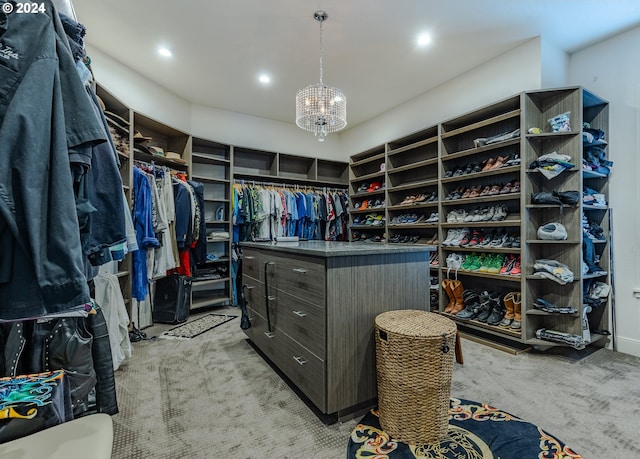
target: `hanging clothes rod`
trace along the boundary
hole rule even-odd
[[[297,184],[288,184],[281,182],[269,182],[259,181],[244,179],[233,179],[233,184],[246,185],[268,187],[272,187],[289,189],[302,190],[311,190],[321,192],[347,192],[347,188],[326,187],[322,187],[313,185]]]

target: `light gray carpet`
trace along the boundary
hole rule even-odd
[[[233,320],[190,340],[159,340],[134,343],[133,357],[116,372],[116,379],[120,414],[114,416],[114,459],[136,458],[145,459],[203,458],[248,459],[271,457],[296,459],[309,457],[344,458],[349,435],[358,419],[326,427],[246,342],[238,320]],[[640,443],[636,440],[640,427],[640,359],[602,349],[586,354],[566,349],[544,354],[532,352],[516,356],[463,339],[464,365],[455,364],[452,388],[452,396],[491,404],[537,425],[558,437],[586,458],[614,457],[618,459],[640,458]],[[173,326],[158,325],[145,330],[147,334],[156,335]],[[236,308],[222,308],[215,313],[240,314]]]

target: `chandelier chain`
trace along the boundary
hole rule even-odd
[[[323,20],[321,19],[319,20],[320,24],[320,84],[323,84]]]

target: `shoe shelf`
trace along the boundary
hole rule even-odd
[[[458,182],[462,181],[467,182],[470,180],[478,178],[483,178],[498,175],[503,175],[511,173],[517,173],[519,174],[521,167],[522,166],[518,165],[513,166],[507,166],[489,170],[455,176],[440,179],[442,184],[446,184],[454,182]]]
[[[192,150],[191,157],[193,162],[205,163],[210,164],[217,164],[230,166],[231,162],[229,158],[209,156],[209,154],[201,153]]]
[[[529,309],[526,311],[526,315],[543,316],[556,316],[560,317],[565,316],[578,316],[578,312],[572,313],[565,313],[549,312],[537,309]]]
[[[439,181],[436,177],[432,179],[423,180],[402,184],[404,185],[392,186],[388,187],[389,192],[394,192],[403,191],[421,188],[425,188],[430,186],[434,186],[438,185]]]
[[[231,180],[227,179],[219,178],[215,178],[198,175],[192,174],[192,178],[193,180],[205,183],[212,183],[229,184]]]
[[[521,226],[521,220],[507,217],[507,219],[500,221],[487,221],[467,222],[445,223],[439,224],[443,228],[463,228],[472,226],[480,228],[501,227],[512,227],[516,228]]]
[[[384,212],[384,207],[376,207],[372,208],[360,209],[355,209],[349,211],[353,214],[372,213],[374,213]]]
[[[414,163],[401,166],[397,167],[389,167],[388,174],[394,174],[407,171],[414,170],[420,167],[426,167],[432,165],[436,165],[438,162],[438,158],[432,158]]]
[[[482,153],[492,152],[498,149],[503,149],[509,147],[519,147],[520,143],[520,138],[515,138],[513,139],[507,140],[484,146],[471,148],[447,154],[441,158],[443,164],[473,155],[478,155]]]
[[[445,206],[454,206],[469,204],[473,204],[490,202],[507,201],[520,200],[522,194],[518,192],[516,193],[506,193],[504,194],[480,196],[472,198],[465,198],[445,200],[444,199],[440,202]]]
[[[461,319],[452,314],[441,312],[441,314],[453,320],[457,323],[466,327],[473,328],[499,336],[505,336],[515,338],[521,338],[521,330],[516,329],[512,329],[505,327],[501,327],[487,324],[474,319]]]
[[[528,244],[532,244],[551,245],[574,244],[580,244],[583,242],[580,240],[544,240],[534,239],[536,240],[530,239],[532,240],[526,240],[527,245]]]
[[[391,229],[418,229],[437,228],[439,224],[435,223],[408,223],[404,224],[388,224],[387,227]]]
[[[519,247],[512,248],[512,247],[507,248],[499,247],[477,246],[477,245],[468,247],[456,246],[446,246],[442,246],[443,251],[458,252],[470,252],[493,253],[504,253],[521,254],[521,248]]]
[[[420,209],[436,207],[438,206],[438,201],[432,201],[428,202],[423,202],[416,204],[399,205],[386,206],[387,210],[392,211],[403,211],[410,212],[415,209]]]
[[[373,156],[351,162],[350,165],[353,168],[360,166],[361,166],[375,162],[379,164],[385,162],[385,156],[386,156],[384,152],[377,154]],[[379,166],[378,169],[379,171]]]
[[[483,128],[508,120],[517,119],[521,116],[521,109],[516,109],[511,111],[488,118],[480,121],[474,122],[464,126],[450,130],[441,134],[441,139],[445,139],[472,131],[476,131]]]
[[[376,179],[386,184],[386,189],[379,191],[388,206],[381,209],[353,210],[354,217],[378,211],[385,213],[386,223],[380,226],[350,225],[354,229],[376,235],[386,231],[387,241],[420,237],[418,241],[403,244],[424,244],[429,238],[443,241],[451,229],[471,229],[487,235],[502,229],[512,241],[521,238],[520,247],[507,247],[438,245],[440,265],[428,267],[432,276],[457,278],[463,281],[465,289],[485,289],[488,281],[496,292],[518,291],[521,295],[521,329],[511,329],[459,318],[443,312],[449,299],[439,283],[436,287],[440,293],[434,310],[452,318],[463,328],[526,344],[548,347],[564,345],[537,339],[535,330],[542,328],[573,334],[582,333],[582,286],[593,279],[610,282],[608,206],[593,206],[579,202],[576,206],[531,204],[531,194],[542,191],[582,191],[585,185],[608,198],[609,175],[582,169],[582,159],[590,148],[608,149],[607,139],[596,140],[583,146],[583,121],[590,123],[591,128],[608,131],[608,103],[579,87],[555,89],[527,91],[442,122],[438,125],[353,156],[350,163],[351,191],[355,192],[364,182]],[[492,260],[511,254],[520,259],[522,274],[514,275],[491,272],[448,269],[443,260],[455,252],[463,256],[473,253],[493,255]],[[553,152],[569,155],[574,167],[549,180],[537,170],[528,170],[528,165],[541,156]],[[532,274],[534,260],[550,258],[567,265],[574,274],[574,281],[565,285]],[[591,228],[600,226],[605,233],[592,232],[601,239],[593,241],[596,261],[606,273],[581,276],[583,258],[583,222]],[[567,228],[568,240],[539,240],[536,233],[539,226],[549,222],[560,222]],[[533,299],[538,297],[560,304],[578,305],[574,314],[550,313],[533,308]],[[590,328],[596,331],[606,330],[611,322],[608,301],[589,315]],[[436,214],[440,217],[437,223],[391,223],[391,219],[404,214]],[[561,132],[552,132],[551,118],[557,121],[568,111],[571,126],[556,124]],[[433,199],[418,204],[400,205],[406,198],[423,194]],[[470,214],[479,219],[497,213],[502,220],[459,221]],[[372,197],[372,193],[352,193],[352,204]],[[474,197],[445,200],[447,196],[460,196],[466,192]],[[539,135],[528,132],[533,126],[543,130]],[[591,343],[602,339],[593,332]],[[516,182],[520,182],[516,192],[510,191]],[[385,172],[380,171],[380,164],[385,164]]]
[[[374,191],[369,192],[367,191],[351,194],[350,197],[352,201],[361,200],[368,197],[384,195],[386,189],[382,188],[381,189]]]
[[[521,275],[510,275],[490,273],[474,271],[469,271],[460,269],[456,270],[452,268],[443,267],[441,270],[444,274],[454,272],[459,276],[461,275],[468,276],[493,279],[498,280],[502,280],[510,282],[514,282],[521,283]],[[510,253],[514,253],[513,249]]]

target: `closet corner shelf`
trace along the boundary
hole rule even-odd
[[[604,277],[608,275],[608,272],[605,271],[598,273],[585,274],[581,277],[584,279],[592,279]]]
[[[603,211],[608,210],[609,207],[607,206],[586,205],[583,205],[583,210],[596,210]]]

